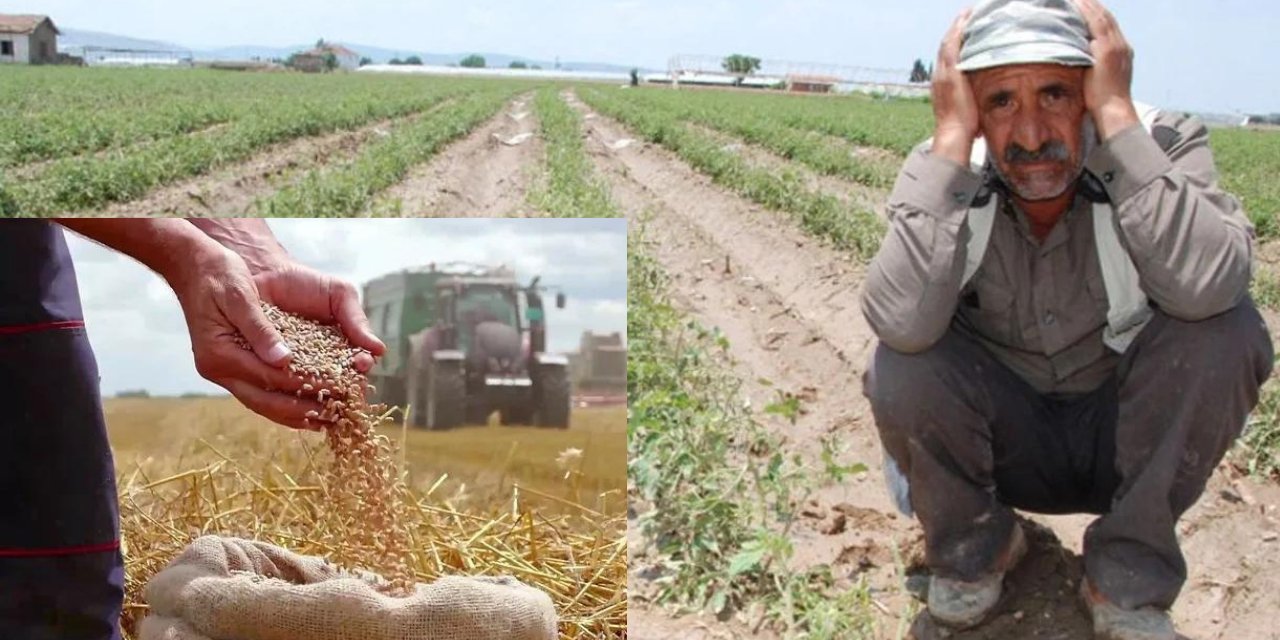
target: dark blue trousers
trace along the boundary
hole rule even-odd
[[[74,273],[60,228],[46,221],[2,220],[0,224],[0,552],[0,639],[118,640],[124,585],[123,565],[119,547],[119,521],[113,465],[102,412],[97,366],[84,328]]]

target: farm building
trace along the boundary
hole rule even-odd
[[[356,70],[359,66],[360,56],[358,53],[340,45],[333,45],[327,44],[320,48],[320,50],[327,53],[333,53],[337,60],[339,69],[346,70]]]
[[[587,331],[582,334],[578,351],[568,355],[574,393],[580,405],[589,405],[625,403],[626,384],[627,348],[619,331],[605,335]]]
[[[326,70],[326,60],[329,54],[333,55],[337,63],[337,69],[351,71],[359,68],[360,54],[341,45],[325,43],[321,43],[320,45],[310,50],[295,54],[292,59],[294,67],[300,70],[310,72],[318,72]]]
[[[787,76],[785,83],[787,91],[807,93],[831,93],[840,81],[837,77],[831,76],[792,74]]]
[[[295,69],[306,72],[323,72],[326,68],[326,59],[324,55],[315,53],[310,51],[293,55],[290,59],[290,65]]]
[[[52,64],[58,62],[57,37],[60,33],[50,18],[42,15],[24,15],[0,14],[0,63],[37,64]]]
[[[171,49],[144,49],[89,46],[69,47],[68,50],[82,58],[88,66],[163,67],[193,66],[193,56],[191,52]]]

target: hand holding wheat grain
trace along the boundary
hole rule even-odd
[[[303,385],[285,367],[291,355],[282,337],[262,312],[257,288],[243,260],[230,251],[218,247],[193,256],[184,269],[168,278],[182,308],[189,332],[196,368],[200,375],[226,389],[248,408],[276,422],[295,428],[306,428],[305,418],[308,412],[319,410],[320,405],[313,400],[298,397],[294,394]],[[242,333],[252,347],[252,352],[241,349],[234,337]]]
[[[336,324],[348,342],[365,352],[358,355],[352,365],[360,372],[366,372],[373,366],[373,357],[382,355],[386,347],[375,335],[361,306],[356,289],[351,283],[319,272],[303,265],[291,261],[279,263],[269,269],[257,272],[253,279],[262,300],[288,312],[317,321]]]
[[[285,368],[295,355],[260,307],[264,301],[300,315],[338,323],[349,340],[361,350],[352,365],[363,372],[373,365],[373,355],[382,353],[385,348],[372,333],[351,285],[293,262],[252,275],[243,260],[232,251],[216,248],[193,256],[189,267],[169,279],[181,304],[188,325],[197,371],[204,377],[230,391],[244,406],[278,423],[294,428],[315,429],[325,422],[307,416],[322,414],[322,405],[308,394],[298,395],[304,384],[321,387],[323,380],[303,380]],[[236,335],[241,335],[251,350],[242,349]]]

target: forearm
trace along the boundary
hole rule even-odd
[[[953,316],[962,284],[966,247],[961,244],[969,206],[981,180],[966,167],[958,166],[944,159],[913,152],[899,177],[889,201],[890,229],[869,269],[863,296],[863,310],[869,323],[883,342],[898,351],[915,352],[927,348],[943,335]]]
[[[244,260],[253,274],[268,270],[283,262],[289,260],[287,252],[272,233],[265,219],[259,218],[192,218],[187,220],[207,236],[238,255]]]
[[[1185,320],[1198,320],[1231,309],[1247,291],[1251,270],[1252,228],[1236,200],[1218,188],[1205,129],[1187,120],[1160,124],[1173,134],[1164,134],[1166,151],[1140,127],[1130,127],[1099,147],[1088,161],[1091,172],[1103,179],[1118,216],[1119,227],[1142,278],[1145,291],[1167,313]]]
[[[222,251],[218,244],[185,220],[174,218],[62,218],[54,221],[73,231],[108,247],[130,256],[157,273],[171,284],[196,270],[206,260],[216,258]]]

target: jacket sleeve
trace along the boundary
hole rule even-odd
[[[1150,134],[1140,125],[1133,125],[1104,142],[1091,153],[1085,165],[1102,182],[1116,210],[1119,231],[1140,274],[1144,291],[1167,314],[1190,322],[1219,314],[1235,306],[1246,295],[1251,275],[1253,228],[1236,199],[1218,187],[1216,170],[1210,149],[1208,130],[1197,118],[1163,113],[1157,119]]]
[[[944,334],[957,307],[964,268],[968,232],[965,224],[969,207],[981,184],[981,178],[968,167],[962,167],[947,159],[930,155],[923,146],[909,154],[887,203],[888,231],[877,254],[870,265],[863,292],[862,307],[869,324],[883,343],[897,351],[915,353],[929,348]]]

